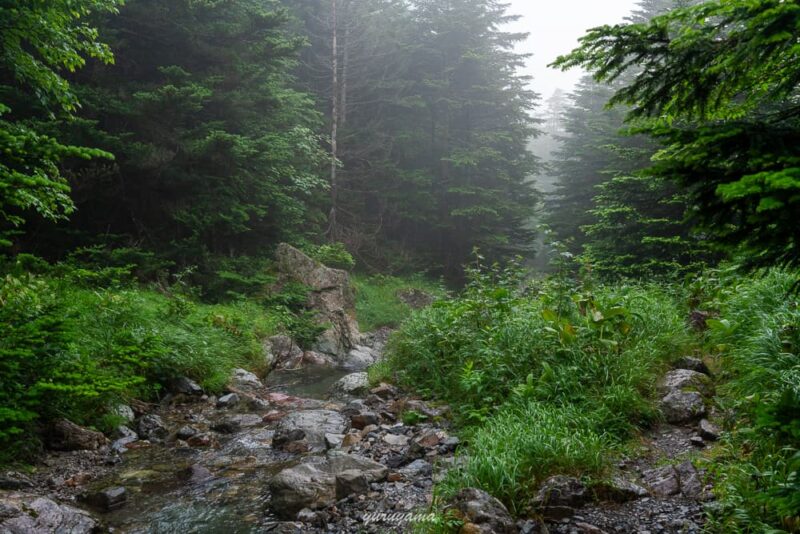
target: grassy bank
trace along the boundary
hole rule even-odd
[[[526,285],[514,269],[473,271],[467,288],[455,299],[439,303],[409,319],[392,341],[388,367],[380,370],[408,387],[449,404],[466,443],[464,463],[449,474],[436,490],[445,498],[463,487],[480,487],[502,500],[514,514],[524,515],[542,480],[553,474],[571,474],[592,483],[611,474],[613,463],[641,431],[659,420],[655,383],[675,359],[692,352],[719,362],[719,409],[727,433],[707,459],[715,481],[717,501],[709,510],[711,529],[720,532],[797,532],[800,527],[800,453],[800,314],[797,297],[789,292],[797,276],[777,271],[747,279],[733,274],[706,276],[691,284],[620,284],[577,287],[556,279]],[[708,330],[694,330],[688,321],[690,308],[709,312]]]
[[[62,417],[106,431],[118,423],[111,408],[132,399],[156,400],[172,378],[188,375],[212,393],[221,391],[233,368],[240,367],[258,371],[265,367],[263,340],[281,329],[289,328],[298,319],[287,308],[267,307],[253,300],[240,299],[221,304],[203,303],[177,285],[167,289],[140,285],[118,270],[112,272],[91,271],[64,265],[50,266],[39,264],[36,275],[7,268],[0,285],[0,357],[0,461],[24,458],[19,451],[35,451],[39,428],[50,420]]]

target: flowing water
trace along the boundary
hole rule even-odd
[[[157,445],[129,451],[123,455],[124,461],[111,476],[91,486],[94,490],[123,485],[128,491],[128,503],[121,508],[101,515],[105,524],[118,532],[135,533],[210,533],[231,534],[264,532],[268,523],[275,520],[269,515],[267,483],[274,474],[297,461],[284,454],[273,450],[271,444],[273,432],[263,424],[257,424],[229,436],[221,437],[217,447],[196,448]],[[325,400],[333,384],[350,370],[313,367],[294,371],[274,371],[266,381],[267,390],[307,399]],[[214,420],[237,413],[217,410],[208,403],[180,405],[161,415],[169,428],[178,428],[187,424],[206,429]],[[192,480],[187,477],[190,466],[203,466],[213,475],[203,480]]]

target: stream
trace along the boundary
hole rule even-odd
[[[157,445],[132,449],[125,453],[123,464],[110,475],[92,484],[91,489],[124,486],[128,491],[127,504],[102,516],[108,527],[131,533],[184,533],[193,532],[237,534],[263,531],[275,518],[269,514],[267,482],[275,473],[297,461],[273,450],[271,444],[274,430],[261,426],[261,416],[244,406],[225,412],[224,416],[211,403],[192,403],[175,406],[161,415],[168,427],[179,427],[189,422],[203,429],[221,418],[238,418],[242,421],[243,430],[218,439],[220,449],[183,446],[165,447]],[[327,400],[334,383],[352,371],[339,368],[309,367],[296,370],[276,370],[264,381],[267,391],[304,399],[302,404],[307,407],[332,406]]]

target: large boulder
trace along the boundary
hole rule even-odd
[[[264,388],[263,384],[256,374],[240,368],[238,368],[233,370],[228,386],[230,390],[238,391],[253,392]]]
[[[95,450],[107,444],[108,441],[103,434],[80,426],[66,419],[62,419],[55,422],[49,430],[47,443],[49,448],[56,450],[70,451],[83,450]]]
[[[369,381],[367,372],[359,372],[346,375],[337,381],[332,387],[331,394],[335,397],[349,397],[365,395],[369,392]]]
[[[449,508],[453,510],[459,518],[465,522],[461,532],[466,532],[486,534],[516,534],[517,530],[515,523],[505,506],[499,500],[482,490],[474,488],[467,488],[460,491],[455,498],[453,503]]]
[[[289,413],[278,422],[276,429],[276,435],[290,435],[294,431],[299,430],[303,432],[309,446],[313,450],[321,451],[326,449],[325,434],[344,434],[349,425],[348,419],[338,412],[331,410],[319,410],[308,410]]]
[[[3,512],[0,516],[0,532],[7,534],[88,534],[97,531],[99,527],[98,523],[89,513],[70,506],[59,504],[47,498],[16,494],[0,497],[0,508]]]
[[[695,391],[689,391],[673,390],[662,398],[660,405],[663,413],[667,422],[674,424],[680,424],[689,422],[702,417],[706,414],[706,409],[702,395]]]
[[[543,483],[533,501],[534,507],[540,510],[544,518],[557,520],[572,516],[576,509],[587,503],[591,498],[591,494],[583,483],[576,478],[563,475],[557,475],[549,478]]]
[[[278,246],[276,253],[276,262],[282,281],[295,281],[309,287],[310,291],[307,305],[316,311],[319,324],[328,326],[325,332],[321,335],[315,348],[317,351],[341,357],[357,344],[361,337],[355,317],[355,296],[347,271],[329,268],[318,262],[292,246],[283,243]]]
[[[358,371],[365,370],[376,362],[379,354],[376,350],[366,346],[359,345],[350,350],[341,362],[343,367]]]
[[[664,395],[676,390],[683,391],[696,391],[704,395],[710,395],[713,391],[713,389],[710,378],[705,374],[695,371],[687,369],[675,369],[666,374],[659,385],[660,392]]]
[[[388,469],[381,464],[366,458],[334,452],[330,452],[328,458],[312,457],[305,462],[282,471],[272,478],[269,485],[273,510],[281,519],[293,519],[299,511],[305,508],[314,509],[322,508],[332,505],[337,499],[341,499],[355,493],[367,492],[370,483],[381,481],[388,475]]]
[[[301,347],[294,342],[289,336],[283,335],[277,335],[269,338],[269,348],[271,355],[271,367],[281,369],[294,369],[298,368],[302,365],[303,361],[304,352]]]

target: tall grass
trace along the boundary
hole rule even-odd
[[[572,288],[557,279],[528,289],[514,269],[470,272],[470,283],[460,297],[440,303],[410,318],[391,342],[389,362],[398,379],[410,387],[449,403],[470,444],[465,465],[451,474],[447,487],[470,485],[484,488],[503,500],[512,510],[524,506],[543,477],[558,471],[593,476],[602,473],[615,447],[626,441],[633,432],[656,421],[659,416],[653,397],[657,380],[673,360],[684,354],[691,341],[685,322],[687,311],[674,294],[652,285],[627,285],[588,289]]]
[[[442,285],[421,276],[405,277],[399,277],[380,275],[371,276],[361,275],[354,275],[352,279],[356,290],[356,309],[359,325],[362,331],[368,332],[383,327],[397,327],[410,316],[413,310],[398,296],[402,291],[413,290],[421,291],[437,298],[444,296],[445,292]]]
[[[714,299],[718,306],[719,318],[710,322],[709,347],[720,354],[728,383],[720,389],[729,417],[728,431],[718,454],[716,492],[719,501],[711,518],[715,529],[726,532],[800,532],[800,298],[791,291],[797,279],[797,274],[774,270],[753,279],[730,278],[718,287]]]

